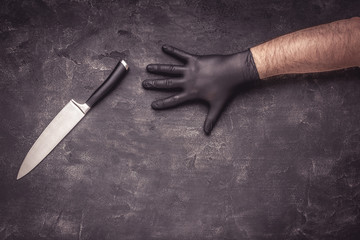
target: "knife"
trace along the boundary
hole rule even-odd
[[[72,99],[56,116],[45,129],[30,149],[22,163],[17,176],[17,180],[21,178],[27,174],[39,164],[56,146],[76,125],[98,101],[102,99],[108,92],[114,88],[117,84],[125,75],[129,68],[126,62],[123,60],[118,62],[118,63],[112,72],[108,77],[92,94],[85,103],[81,104],[78,103]]]

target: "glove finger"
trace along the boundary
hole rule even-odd
[[[162,48],[164,52],[172,56],[184,61],[188,61],[190,59],[195,57],[193,55],[182,50],[176,48],[172,46],[167,45],[163,45]]]
[[[220,101],[219,101],[215,104],[213,104],[211,105],[207,116],[204,125],[204,132],[208,135],[210,134],[218,119],[222,111],[226,101],[225,99]]]
[[[174,107],[189,100],[190,100],[190,96],[186,93],[181,93],[177,95],[176,95],[163,99],[155,101],[151,104],[151,107],[154,109],[162,109]]]
[[[185,67],[180,65],[164,64],[149,64],[147,67],[147,71],[158,74],[162,74],[179,75],[183,75],[186,69]]]
[[[181,88],[184,86],[185,80],[183,79],[147,79],[142,82],[142,86],[147,89],[164,89]]]

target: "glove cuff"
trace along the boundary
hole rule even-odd
[[[250,49],[238,53],[234,55],[235,57],[237,73],[236,73],[238,77],[237,78],[239,82],[237,83],[241,84],[245,84],[244,83],[252,85],[257,83],[260,82],[260,78]]]
[[[249,68],[249,74],[250,78],[254,80],[255,82],[259,82],[260,80],[259,74],[257,69],[256,66],[255,61],[254,61],[252,53],[250,49],[248,49],[245,51],[249,54],[247,54],[246,63]]]

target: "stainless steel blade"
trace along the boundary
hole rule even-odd
[[[27,174],[41,162],[56,146],[77,124],[85,115],[90,108],[85,104],[79,104],[72,100],[56,115],[56,116],[46,128],[39,137],[33,145],[27,154],[18,172],[17,179],[19,179]]]

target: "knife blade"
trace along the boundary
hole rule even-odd
[[[81,120],[88,112],[93,107],[111,90],[115,87],[120,80],[124,77],[129,68],[126,62],[123,60],[118,62],[118,63],[112,72],[108,77],[92,94],[85,103],[81,104],[78,103],[72,99],[55,117],[41,134],[30,149],[22,163],[17,176],[17,180],[21,178],[27,174],[39,164],[57,145]]]

